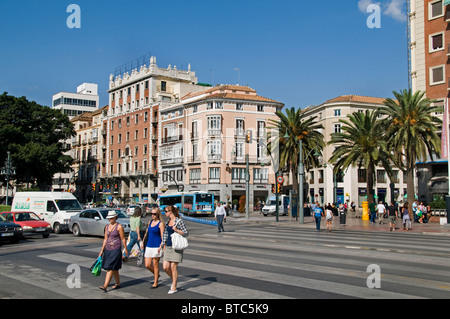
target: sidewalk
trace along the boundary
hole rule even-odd
[[[276,216],[269,216],[265,217],[258,212],[252,212],[249,219],[246,218],[245,214],[240,214],[239,217],[233,217],[233,214],[227,217],[227,223],[233,224],[236,223],[247,223],[266,224],[276,226],[276,225],[292,227],[315,229],[316,226],[313,217],[309,216],[304,216],[304,224],[301,224],[293,218],[286,216],[279,216],[279,222],[276,222]],[[377,222],[371,225],[369,221],[364,221],[359,217],[361,212],[348,212],[345,225],[340,225],[339,218],[335,216],[332,225],[332,230],[354,230],[380,232],[390,232],[387,217],[384,221],[384,224],[381,225]],[[421,223],[412,223],[412,231],[404,231],[403,226],[400,220],[396,220],[396,230],[391,233],[420,234],[432,234],[450,236],[450,225],[446,225],[442,226],[437,223],[419,224]],[[326,224],[324,219],[321,224],[321,230],[326,232]]]

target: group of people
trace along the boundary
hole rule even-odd
[[[171,235],[176,232],[182,236],[188,236],[188,231],[184,222],[179,216],[178,210],[176,206],[167,206],[164,211],[169,220],[164,224],[162,220],[160,207],[153,208],[151,212],[151,219],[143,237],[141,231],[141,222],[142,210],[140,207],[136,207],[133,215],[130,219],[130,240],[127,245],[123,227],[117,222],[118,214],[114,211],[110,211],[107,216],[110,223],[105,229],[105,235],[102,247],[99,254],[102,258],[102,267],[106,272],[105,282],[99,288],[106,293],[113,275],[115,279],[115,285],[110,289],[116,289],[120,288],[120,281],[119,272],[123,261],[127,261],[130,251],[137,242],[140,246],[140,250],[145,250],[144,256],[145,267],[155,276],[151,288],[157,288],[160,271],[159,265],[161,257],[163,260],[163,268],[172,281],[168,294],[173,294],[177,292],[178,270],[178,264],[182,262],[183,258],[183,251],[173,249]]]
[[[407,202],[403,203],[402,201],[398,206],[392,203],[388,206],[384,205],[382,201],[379,202],[377,206],[373,201],[369,204],[370,220],[371,224],[375,224],[377,218],[380,225],[384,223],[384,218],[387,217],[388,219],[390,230],[395,230],[395,226],[396,220],[400,218],[402,221],[404,230],[407,231],[412,230],[411,225],[413,219],[414,222],[423,223],[427,221],[429,217],[428,214],[431,214],[431,209],[427,207],[421,201],[420,203],[416,200],[412,205],[412,215],[409,211],[409,203]]]
[[[340,203],[337,209],[334,205],[329,204],[322,208],[318,202],[311,204],[311,210],[313,214],[313,217],[315,221],[317,231],[320,231],[321,220],[325,219],[326,223],[326,231],[332,231],[332,223],[334,219],[335,214],[333,212],[340,214],[346,214],[347,208],[345,204]]]

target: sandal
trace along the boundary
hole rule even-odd
[[[120,284],[115,284],[111,289],[111,290],[118,289],[120,288]]]
[[[102,291],[107,292],[107,288],[103,286],[100,286],[99,289],[104,290]]]

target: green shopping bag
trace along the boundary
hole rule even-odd
[[[102,261],[101,257],[98,257],[98,258],[90,268],[91,273],[95,276],[100,276],[101,272],[102,265]]]

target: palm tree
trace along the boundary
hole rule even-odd
[[[387,142],[384,138],[383,130],[381,124],[377,119],[376,111],[367,110],[364,112],[356,112],[346,117],[349,119],[342,119],[338,121],[343,124],[339,133],[333,133],[331,140],[328,144],[332,144],[337,145],[330,160],[334,167],[334,172],[335,176],[339,171],[345,171],[351,166],[357,166],[366,170],[367,193],[368,201],[373,201],[373,191],[376,180],[376,167],[380,164],[384,167],[389,177],[392,177],[392,169],[389,161],[391,158],[388,148]]]
[[[314,149],[320,153],[325,145],[323,134],[318,130],[324,128],[315,121],[316,117],[305,118],[305,111],[293,107],[290,109],[286,109],[286,115],[279,111],[275,112],[280,120],[269,120],[269,122],[275,126],[270,128],[278,130],[279,154],[279,167],[282,168],[286,167],[294,176],[294,189],[298,189],[298,181],[297,174],[294,173],[298,171],[299,156],[299,140],[302,139],[302,147],[304,156],[308,155],[304,161],[306,169],[319,164],[318,159],[312,155]],[[274,140],[269,140],[269,149],[271,149]],[[271,135],[267,136],[271,139]]]
[[[410,89],[399,92],[393,91],[396,100],[390,99],[386,99],[383,107],[380,107],[377,112],[386,117],[382,120],[389,144],[389,148],[393,150],[394,159],[397,165],[406,171],[407,177],[407,201],[410,203],[409,212],[412,212],[412,204],[415,198],[414,173],[417,159],[424,161],[428,157],[433,160],[433,153],[440,157],[441,145],[441,139],[437,133],[438,127],[443,122],[432,114],[436,112],[442,112],[442,107],[431,105],[435,102],[428,98],[424,98],[425,92],[417,91],[414,95]]]

